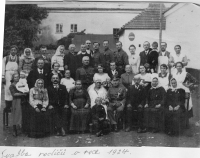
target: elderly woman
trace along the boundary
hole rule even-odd
[[[190,89],[194,87],[196,83],[197,84],[198,84],[197,80],[189,73],[184,70],[183,71],[183,67],[184,67],[182,62],[178,62],[177,61],[176,66],[177,71],[174,71],[173,76],[173,78],[175,78],[177,82],[180,86],[182,88],[186,91],[185,92],[190,94]],[[193,115],[192,107],[193,107],[192,103],[192,99],[189,100],[189,105],[188,109],[189,113],[189,117],[192,117]]]
[[[13,96],[11,95],[9,87],[10,87],[11,83],[10,81],[12,77],[12,75],[18,71],[19,59],[19,57],[17,55],[18,47],[14,45],[12,46],[11,46],[10,50],[10,54],[7,56],[3,58],[2,67],[2,82],[5,83],[5,100],[6,108],[4,109],[5,111],[10,110],[10,109],[12,105]]]
[[[129,48],[130,53],[131,53],[129,57],[129,64],[131,65],[132,69],[132,71],[134,74],[138,74],[139,70],[140,60],[140,56],[139,55],[135,53],[136,47],[134,45],[130,45]]]
[[[132,73],[132,69],[130,65],[126,65],[125,68],[126,73],[122,74],[121,77],[120,81],[126,88],[127,89],[132,85],[132,81],[135,75],[136,74]]]
[[[69,97],[70,104],[72,108],[71,109],[71,115],[70,130],[78,132],[78,133],[81,132],[83,133],[88,130],[88,126],[90,114],[90,98],[87,91],[82,88],[82,82],[79,80],[77,80],[75,84],[75,89],[70,90],[70,99]]]
[[[172,78],[170,82],[171,86],[167,91],[166,103],[165,108],[165,120],[166,130],[167,134],[171,135],[178,134],[180,133],[184,124],[183,114],[185,111],[185,90],[184,90],[177,85],[177,82],[175,78]]]
[[[30,114],[30,131],[29,136],[32,137],[42,137],[49,133],[47,125],[48,123],[47,113],[46,109],[49,103],[48,95],[47,90],[48,89],[44,88],[44,80],[42,79],[37,79],[34,87],[30,89],[29,100],[31,106],[32,106]]]
[[[16,73],[12,75],[12,79],[11,81],[12,83],[9,88],[11,93],[13,97],[12,104],[11,113],[13,129],[13,136],[17,137],[17,126],[18,124],[21,128],[22,120],[22,116],[21,101],[22,97],[26,95],[22,93],[17,90],[16,85],[19,81],[19,75],[20,74]]]
[[[60,45],[57,49],[54,55],[51,60],[51,65],[53,65],[55,63],[59,63],[60,65],[59,70],[63,75],[64,73],[64,57],[65,53],[64,55],[65,48],[64,45]]]
[[[151,128],[152,128],[152,132],[154,133],[158,132],[163,129],[163,124],[164,118],[163,109],[165,104],[166,98],[166,93],[164,88],[159,86],[158,79],[159,78],[154,77],[152,81],[152,86],[148,93],[147,97],[147,101],[145,106],[144,107],[144,118],[145,128],[147,128],[143,131],[145,132]]]
[[[19,64],[19,71],[23,70],[26,74],[26,78],[27,77],[29,73],[32,69],[32,65],[33,65],[35,59],[32,53],[32,50],[29,48],[25,48],[24,51],[24,53],[20,59]]]

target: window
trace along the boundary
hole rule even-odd
[[[63,24],[56,24],[56,33],[63,33]]]
[[[120,28],[113,28],[113,35],[116,36],[117,32],[118,34],[119,29]]]
[[[71,28],[70,32],[72,33],[76,33],[77,31],[77,24],[71,24]]]

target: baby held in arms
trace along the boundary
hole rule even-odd
[[[20,73],[20,77],[19,81],[16,85],[17,90],[23,93],[28,93],[29,91],[28,84],[27,83],[26,76],[25,72],[21,71]]]

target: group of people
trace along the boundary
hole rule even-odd
[[[121,124],[125,125],[125,131],[129,133],[135,126],[138,133],[150,131],[157,132],[164,130],[168,134],[178,134],[184,127],[184,115],[186,111],[192,115],[192,100],[190,99],[189,107],[185,107],[185,97],[186,93],[190,93],[190,89],[197,85],[197,80],[190,74],[186,71],[185,67],[188,62],[186,55],[182,54],[180,44],[174,47],[177,56],[173,56],[166,50],[167,46],[166,42],[161,42],[161,52],[157,51],[158,43],[153,41],[151,49],[149,42],[144,42],[143,46],[145,50],[137,54],[135,45],[129,45],[130,56],[122,49],[122,44],[119,40],[116,44],[116,52],[109,49],[109,41],[105,40],[103,43],[104,50],[100,52],[100,43],[93,41],[93,51],[91,48],[91,41],[87,40],[81,47],[79,52],[75,52],[75,44],[69,45],[67,54],[63,45],[59,46],[52,58],[46,56],[47,49],[45,45],[40,48],[40,56],[35,58],[30,48],[24,49],[24,54],[20,57],[17,56],[18,46],[11,46],[9,55],[3,58],[3,67],[2,80],[5,85],[5,100],[6,106],[4,110],[7,111],[11,108],[13,131],[13,137],[18,135],[18,126],[31,137],[42,137],[51,134],[63,135],[70,132],[82,133],[92,131],[98,136],[105,134],[108,129],[118,132]]]

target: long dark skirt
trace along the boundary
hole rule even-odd
[[[151,128],[159,130],[164,130],[164,113],[163,108],[155,109],[157,108],[145,108],[144,111],[144,124],[146,128]]]
[[[169,132],[180,133],[182,130],[183,132],[183,130],[185,126],[184,117],[184,113],[182,109],[180,109],[176,111],[169,111],[168,108],[165,112],[165,123],[166,131]]]
[[[71,112],[71,117],[70,126],[70,130],[83,132],[87,130],[88,130],[90,114],[90,109],[83,109],[85,108],[79,109],[73,109],[72,107]]]
[[[48,124],[49,120],[48,118],[49,114],[48,116],[48,111],[44,112],[36,112],[34,108],[31,108],[30,113],[30,129],[29,136],[32,137],[43,137],[49,134],[50,131],[49,130]],[[43,107],[37,107],[40,109]]]

